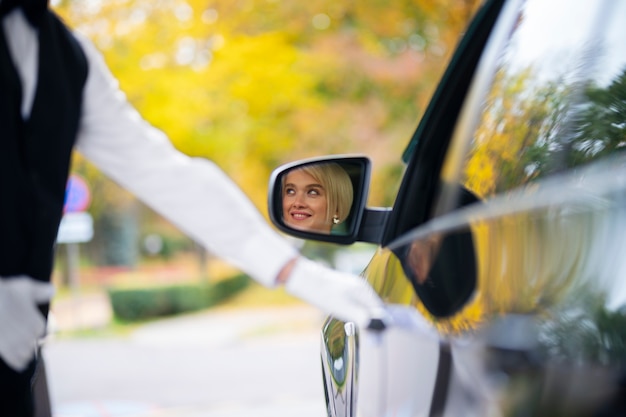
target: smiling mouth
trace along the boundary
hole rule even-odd
[[[292,212],[294,213],[290,213],[291,217],[295,220],[305,220],[311,217],[311,215],[309,214],[298,212]]]

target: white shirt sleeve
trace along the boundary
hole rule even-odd
[[[84,93],[83,111],[76,149],[113,180],[136,196],[214,254],[231,263],[264,285],[273,286],[278,273],[288,260],[298,255],[296,249],[273,229],[235,183],[210,160],[191,158],[175,149],[163,132],[148,124],[128,102],[99,52],[86,38],[77,35],[88,58],[89,73]]]

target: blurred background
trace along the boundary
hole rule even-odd
[[[299,158],[338,153],[360,153],[373,159],[373,187],[370,191],[370,206],[391,206],[403,168],[398,156],[408,141],[466,24],[480,2],[476,0],[451,0],[355,1],[317,0],[297,1],[260,0],[52,0],[52,6],[71,26],[94,41],[133,105],[151,123],[165,132],[179,150],[193,156],[210,158],[239,184],[262,213],[266,214],[267,184],[271,171],[279,165]],[[95,168],[76,154],[72,171],[87,183],[91,197],[85,210],[93,220],[93,235],[85,242],[58,246],[56,280],[59,287],[99,287],[142,281],[156,283],[174,274],[178,280],[212,279],[236,273],[216,260],[140,202],[100,174]],[[302,250],[333,264],[334,246],[306,245]],[[80,276],[75,271],[75,258],[79,258]]]
[[[297,159],[330,154],[359,153],[373,160],[373,186],[369,196],[369,206],[391,206],[404,167],[398,157],[408,142],[469,19],[479,6],[479,0],[339,0],[276,1],[270,0],[52,0],[51,5],[68,24],[92,40],[101,51],[128,98],[144,118],[167,134],[176,148],[189,155],[212,159],[239,185],[266,217],[268,176],[277,166]],[[58,290],[50,315],[51,338],[45,347],[54,417],[228,415],[233,406],[246,415],[322,415],[324,406],[319,367],[319,330],[324,315],[282,292],[264,289],[199,246],[76,154],[68,194],[69,207],[60,232],[53,278]],[[374,248],[364,243],[347,247],[293,240],[306,255],[356,274],[365,266]],[[278,392],[270,381],[287,381]]]

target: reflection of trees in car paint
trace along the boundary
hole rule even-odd
[[[588,102],[582,113],[583,120],[578,129],[572,147],[572,151],[569,156],[568,166],[577,166],[592,160],[599,159],[616,152],[626,150],[626,69],[605,88],[591,86],[584,91]]]
[[[589,184],[609,184],[605,179],[608,171],[617,174],[624,169],[619,163],[603,169],[601,160],[595,169],[571,171],[566,182],[538,183],[509,203],[518,205],[484,221],[469,222],[477,247],[479,259],[480,289],[476,296],[460,315],[446,319],[437,319],[438,326],[452,332],[461,331],[477,326],[488,317],[500,312],[535,312],[547,309],[568,297],[581,282],[591,279],[584,270],[600,258],[594,259],[590,245],[605,246],[610,233],[602,240],[603,227],[607,227],[609,218],[617,225],[621,214],[616,194],[620,188],[619,180],[613,190],[587,185],[597,193],[582,200],[541,202],[537,191],[541,189],[541,195],[563,195],[562,189],[570,186],[573,191],[582,177]],[[556,136],[558,121],[565,120],[563,104],[549,98],[557,89],[552,85],[548,90],[534,96],[541,104],[516,107],[525,110],[524,117],[517,119],[503,116],[501,131],[474,147],[467,174],[475,181],[480,181],[479,173],[471,170],[471,166],[491,164],[489,171],[493,174],[496,166],[501,171],[487,179],[497,181],[488,194],[504,191],[553,174],[548,163],[560,149],[544,140],[535,140],[541,135]],[[572,133],[566,165],[578,167],[609,156],[625,148],[624,131],[626,127],[626,98],[623,93],[626,77],[626,71],[604,89],[590,88],[585,90],[586,105]],[[433,239],[437,232],[412,242],[414,249]],[[610,203],[608,207],[592,207],[595,199],[604,199]],[[413,252],[410,262],[418,258]],[[557,116],[548,117],[553,109]],[[592,142],[585,137],[596,137]],[[599,119],[598,112],[606,115]],[[521,120],[531,120],[526,125]]]
[[[461,180],[466,187],[487,201],[491,210],[494,196],[513,192],[512,202],[498,215],[479,214],[471,221],[468,217],[457,223],[471,226],[478,254],[479,292],[460,314],[445,323],[470,314],[475,325],[497,313],[545,311],[583,291],[581,287],[595,279],[588,269],[616,250],[606,242],[620,245],[614,234],[624,229],[618,194],[625,187],[616,183],[612,192],[596,185],[606,183],[607,173],[622,175],[624,168],[619,163],[604,167],[602,160],[623,152],[626,148],[626,56],[621,57],[621,65],[615,66],[616,55],[605,53],[611,49],[590,50],[590,45],[605,45],[608,37],[615,37],[615,27],[603,24],[580,33],[588,39],[567,50],[567,59],[552,67],[553,71],[549,77],[541,59],[528,60],[525,67],[507,60],[518,56],[516,48],[523,42],[518,36],[538,36],[524,29],[536,16],[524,16],[512,34],[506,53],[502,54],[492,85],[485,97],[481,118],[473,135],[460,137],[471,141]],[[585,181],[598,192],[580,200],[541,202],[535,191],[540,190],[544,200],[550,193],[563,196],[563,189],[577,190],[577,181]],[[542,49],[560,51],[557,39],[541,36]],[[567,183],[544,184],[545,180],[568,169]],[[609,202],[607,207],[593,206],[597,199]],[[564,10],[559,22],[567,22],[569,10]],[[605,277],[613,288],[619,286],[614,280]],[[599,167],[590,171],[582,168],[587,165]],[[607,81],[608,67],[614,74]],[[556,29],[544,27],[551,32]]]
[[[475,133],[465,168],[465,185],[480,196],[485,197],[509,190],[567,168],[579,166],[601,158],[626,148],[626,70],[616,75],[606,87],[598,86],[592,78],[581,80],[577,76],[567,73],[561,74],[562,79],[540,81],[532,66],[512,74],[504,65],[496,74],[479,126]],[[568,77],[575,79],[567,84],[562,81]]]
[[[355,383],[357,362],[356,347],[358,343],[358,334],[353,323],[346,323],[330,317],[325,323],[323,332],[324,342],[321,356],[322,362],[322,371],[324,382],[324,389],[328,411],[328,415],[343,417],[351,416],[355,399]]]
[[[377,255],[364,273],[368,280],[386,302],[402,304],[413,304],[431,320],[443,334],[463,332],[477,328],[502,314],[536,314],[547,320],[560,321],[570,313],[560,311],[561,305],[577,305],[582,312],[590,309],[578,301],[582,295],[595,291],[595,296],[605,295],[608,311],[619,311],[626,303],[626,285],[622,282],[626,267],[626,260],[622,253],[626,242],[626,155],[613,159],[601,161],[568,173],[550,178],[529,188],[491,199],[490,204],[473,205],[433,220],[426,227],[416,230],[392,245],[393,252],[401,254],[400,247],[414,248],[430,241],[437,243],[442,236],[450,235],[459,230],[470,230],[475,250],[477,282],[476,291],[463,308],[449,317],[436,317],[426,309],[428,300],[421,294],[422,301],[417,300],[419,285],[411,284],[408,278],[400,279],[399,262],[395,257]],[[606,330],[618,338],[620,329]],[[619,342],[626,344],[626,337]]]
[[[485,111],[468,159],[465,172],[465,185],[482,196],[493,195],[541,178],[561,169],[579,166],[625,149],[626,121],[626,72],[621,73],[607,88],[589,87],[585,89],[582,103],[573,103],[581,110],[574,116],[565,99],[572,94],[572,88],[565,89],[551,82],[536,88],[527,71],[505,80],[502,71],[497,76],[488,110]],[[570,123],[565,132],[565,123]]]
[[[587,289],[579,292],[578,297],[570,301],[562,312],[551,321],[547,321],[540,329],[539,339],[542,347],[551,357],[569,361],[598,363],[603,365],[626,366],[626,306],[613,311],[606,308],[607,301],[605,295],[596,293]]]
[[[484,198],[526,183],[536,178],[543,170],[549,160],[549,140],[543,139],[551,137],[561,112],[559,98],[563,94],[558,85],[551,84],[536,88],[530,86],[529,72],[525,72],[509,77],[502,71],[497,73],[493,87],[480,123],[475,135],[465,168],[465,185],[479,196]]]
[[[344,384],[346,375],[344,365],[346,353],[345,323],[336,320],[328,322],[325,333],[325,343],[329,357],[329,368],[334,381],[340,386]]]

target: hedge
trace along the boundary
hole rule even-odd
[[[153,318],[169,316],[208,308],[226,300],[247,287],[251,281],[247,275],[239,275],[225,279],[212,283],[184,284],[168,286],[133,288],[109,288],[107,291],[115,318],[122,321],[139,321]]]

